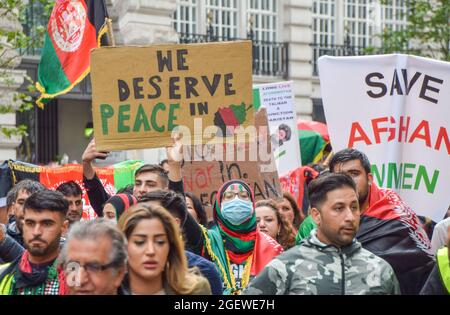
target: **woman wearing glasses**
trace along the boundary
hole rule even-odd
[[[145,295],[210,295],[211,291],[208,281],[203,277],[197,274],[197,270],[189,270],[184,252],[184,245],[180,237],[180,233],[174,219],[167,210],[161,207],[136,205],[131,207],[121,216],[118,225],[127,238],[128,244],[128,273],[122,285],[120,294]]]
[[[197,224],[190,215],[184,226],[184,231],[187,238],[191,240],[198,240],[199,247],[197,249],[204,257],[214,262],[218,268],[224,284],[224,294],[240,294],[249,282],[251,277],[256,276],[266,265],[274,257],[282,251],[282,247],[274,240],[257,229],[254,198],[253,192],[247,184],[240,180],[232,180],[227,182],[219,189],[213,211],[214,219],[217,224],[209,229]]]

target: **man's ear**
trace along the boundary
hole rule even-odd
[[[317,225],[318,226],[320,226],[321,222],[321,216],[320,211],[316,208],[314,207],[310,209],[310,214],[312,217],[314,221]]]
[[[368,179],[368,183],[369,187],[372,185],[373,181],[373,175],[372,173],[368,173],[367,177]]]
[[[176,222],[178,227],[181,228],[181,221],[178,217],[174,217],[175,222]]]
[[[61,229],[61,234],[64,235],[67,233],[69,225],[69,221],[66,219],[64,219],[63,222]]]
[[[126,269],[124,265],[117,270],[117,276],[114,280],[114,286],[117,288],[119,288],[123,281],[125,275]]]

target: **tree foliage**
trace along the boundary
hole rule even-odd
[[[385,28],[382,33],[378,35],[381,39],[381,48],[377,51],[378,49],[371,47],[372,52],[387,53],[405,53],[414,54],[441,60],[450,61],[450,0],[433,0],[429,1],[419,0],[411,0],[406,1],[407,9],[405,13],[407,25],[399,30],[395,30],[391,28]],[[392,0],[382,0],[381,3],[387,5],[392,4]]]
[[[47,22],[55,0],[1,0],[0,5],[0,19],[7,20],[11,26],[18,23],[22,25],[30,25],[25,29],[18,27],[0,27],[0,83],[7,86],[13,86],[15,82],[13,70],[19,65],[21,57],[32,49],[38,47],[42,47],[46,28],[43,24]],[[11,99],[3,98],[0,102],[0,114],[23,112],[34,108],[34,101],[31,95],[35,92],[34,83],[29,76],[25,76],[26,87],[27,93],[16,91]],[[21,136],[27,136],[27,129],[25,125],[20,125],[16,127],[0,127],[0,132],[9,138],[14,135]],[[38,17],[42,23],[36,23],[37,19],[31,21],[28,13],[33,6],[41,8],[43,15]]]

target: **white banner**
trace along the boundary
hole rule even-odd
[[[319,57],[320,81],[325,115],[334,152],[349,147],[360,150],[368,156],[371,163],[375,183],[382,187],[393,188],[417,214],[427,216],[436,221],[442,220],[450,204],[450,144],[448,131],[450,124],[450,63],[420,57],[396,54],[388,55],[353,57]]]
[[[283,82],[255,85],[253,86],[254,90],[255,108],[263,107],[267,109],[267,113],[273,151],[278,173],[280,176],[301,166],[301,157],[297,127],[297,119],[294,102],[294,97],[292,89],[292,81]]]

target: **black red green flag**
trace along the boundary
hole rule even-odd
[[[392,190],[377,187],[373,182],[370,188],[369,206],[361,216],[359,229],[356,236],[357,240],[361,243],[362,247],[387,261],[393,269],[399,282],[401,293],[405,295],[418,295],[435,264],[430,241],[426,233],[415,212]]]
[[[103,0],[57,0],[52,11],[48,24],[44,41],[44,45],[38,70],[38,81],[35,85],[41,94],[37,101],[38,106],[42,108],[48,100],[57,96],[68,92],[88,74],[90,70],[90,51],[92,48],[99,47],[101,38],[107,31],[107,24],[105,23],[107,16],[106,7]]]
[[[246,113],[252,106],[250,105],[247,109],[245,103],[241,103],[240,105],[232,104],[228,107],[220,108],[215,114],[214,119],[214,123],[222,132],[222,136],[228,136],[233,134],[233,130],[244,123],[246,119]]]

